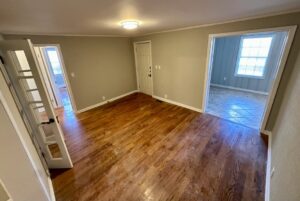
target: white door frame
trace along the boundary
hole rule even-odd
[[[151,96],[155,95],[154,94],[154,89],[153,91],[154,86],[153,85],[153,81],[154,71],[152,63],[152,45],[151,40],[144,40],[146,41],[141,41],[135,42],[133,43],[134,49],[135,68],[136,72],[136,76],[137,88],[139,92],[140,90],[139,83],[138,68],[137,63],[136,46],[138,44],[149,43],[150,47],[150,56],[151,60],[150,58],[151,74],[151,80],[152,84],[151,89]]]
[[[54,191],[51,179],[49,175],[49,170],[43,164],[42,160],[45,160],[40,158],[35,146],[32,142],[29,136],[28,132],[20,115],[18,111],[17,106],[1,72],[0,73],[0,100],[9,118],[20,139],[22,145],[37,176],[42,188],[46,195],[49,201],[55,201]],[[4,68],[2,64],[0,63],[1,68]],[[46,178],[46,181],[42,178]]]
[[[54,81],[49,77],[51,76],[49,72],[48,67],[45,60],[40,47],[38,46],[34,46],[35,53],[37,57],[39,63],[39,67],[41,71],[44,80],[46,78],[45,83],[50,96],[51,101],[54,100],[53,104],[54,108],[57,108],[62,106],[61,100],[58,93],[58,90],[52,82]]]
[[[248,30],[244,31],[232,32],[213,34],[209,34],[207,56],[205,73],[204,86],[202,104],[202,111],[205,112],[207,104],[209,94],[209,90],[211,78],[211,73],[213,61],[214,47],[216,37],[217,38],[228,36],[240,35],[245,34],[250,34],[264,32],[274,32],[283,31],[287,32],[287,37],[285,40],[283,53],[282,51],[281,55],[281,59],[278,64],[278,68],[277,73],[274,80],[271,85],[271,89],[267,99],[267,103],[263,115],[263,120],[259,128],[262,133],[267,134],[270,132],[266,130],[266,126],[274,100],[279,84],[287,59],[294,37],[297,28],[296,24],[295,26],[290,26],[270,28],[262,29]]]
[[[41,77],[41,73],[38,67],[38,63],[31,40],[27,39],[28,40],[16,40],[0,41],[1,47],[1,56],[6,60],[4,65],[3,73],[6,77],[6,82],[12,92],[15,96],[15,99],[19,106],[18,108],[23,120],[23,121],[35,140],[35,136],[49,168],[72,168],[73,165],[64,140],[63,132],[59,124],[48,93],[47,93],[44,81]],[[49,146],[53,144],[57,144],[61,154],[57,157],[53,156]],[[23,51],[27,61],[27,67],[21,64],[16,51]],[[22,80],[33,79],[35,85],[31,86],[23,81]],[[32,90],[37,92],[40,96],[38,98],[34,98],[32,94]],[[23,72],[30,72],[32,75],[24,75]],[[50,136],[46,136],[48,132]]]
[[[77,111],[76,103],[74,97],[71,87],[71,86],[68,75],[65,65],[61,49],[60,44],[34,44],[35,47],[41,47],[52,46],[57,48],[57,50],[61,65],[62,69],[62,72],[66,86],[69,96],[71,104],[72,107],[74,112],[76,113]],[[49,67],[48,64],[47,67]]]

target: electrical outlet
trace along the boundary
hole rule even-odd
[[[227,79],[227,77],[224,77],[224,81],[228,80]]]
[[[167,93],[166,95],[165,93],[164,98],[167,99],[168,97]]]
[[[102,100],[106,100],[106,97],[104,96],[102,96]]]

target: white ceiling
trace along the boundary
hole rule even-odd
[[[136,35],[162,31],[198,25],[216,23],[232,20],[276,13],[300,9],[300,0],[0,0],[0,32],[4,33],[64,35]],[[128,31],[124,30],[120,27],[119,22],[125,19],[136,19],[141,21],[141,25],[139,29],[134,31]]]

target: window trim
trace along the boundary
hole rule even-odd
[[[267,66],[269,59],[269,55],[272,47],[274,36],[274,34],[260,34],[259,36],[257,35],[245,35],[241,36],[240,40],[238,56],[236,60],[236,64],[234,76],[236,77],[245,78],[263,79],[265,79],[266,66]],[[244,39],[253,38],[268,38],[266,37],[270,37],[272,38],[269,51],[267,56],[266,59],[266,63],[263,70],[263,74],[262,76],[250,75],[244,75],[238,74],[239,63],[241,56],[242,48],[242,44]],[[254,58],[258,58],[260,57],[252,57]],[[262,57],[260,58],[265,58],[266,57]],[[251,57],[247,57],[250,58],[252,58]]]

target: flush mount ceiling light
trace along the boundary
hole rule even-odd
[[[123,21],[122,20],[121,25],[124,29],[131,30],[135,29],[139,26],[139,22],[138,21],[130,20],[125,20],[127,21]]]

